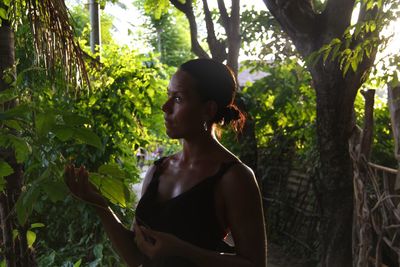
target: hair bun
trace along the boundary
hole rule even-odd
[[[235,105],[230,105],[225,108],[223,116],[224,124],[229,124],[230,122],[238,120],[240,117],[241,112],[240,111]]]

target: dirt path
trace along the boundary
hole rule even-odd
[[[311,267],[315,265],[308,262],[308,264],[307,265],[307,261],[308,260],[295,258],[290,255],[286,254],[280,247],[274,244],[269,243],[268,246],[268,263],[267,267]]]

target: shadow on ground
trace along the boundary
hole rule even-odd
[[[282,248],[275,244],[269,243],[268,246],[268,263],[267,267],[313,267],[317,264],[310,259],[294,257],[291,255],[285,252]]]

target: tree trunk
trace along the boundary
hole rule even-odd
[[[22,231],[19,231],[19,239],[13,239],[13,230],[18,229],[15,214],[15,205],[21,192],[22,182],[22,165],[17,163],[15,156],[15,152],[11,149],[0,148],[0,157],[8,163],[13,168],[14,173],[4,178],[6,182],[5,190],[0,193],[0,216],[2,232],[2,237],[4,244],[6,267],[33,266],[29,264],[29,251],[26,240],[26,232]],[[14,65],[15,63],[14,33],[9,22],[3,20],[0,29],[0,58],[2,59],[0,62],[0,91],[7,90],[10,86],[10,81],[5,81],[3,74],[5,70],[10,71],[12,79],[16,77]],[[6,102],[2,108],[4,110],[10,109],[16,105],[16,101],[9,101],[11,102]]]
[[[13,217],[9,216],[11,211],[9,200],[10,193],[7,191],[9,184],[7,183],[6,189],[0,193],[0,215],[3,241],[5,258],[7,267],[12,267],[16,266],[15,257],[17,255],[12,236],[13,225],[12,221]],[[3,20],[0,30],[0,59],[1,57],[0,66],[0,92],[10,87],[3,79],[4,71],[12,68],[15,62],[14,41],[14,34],[8,22]],[[5,160],[9,160],[9,151],[3,148],[0,148],[0,157]],[[2,110],[7,110],[11,104],[7,103],[2,106]],[[9,177],[4,177],[8,183]],[[10,162],[8,162],[11,166]]]
[[[353,190],[352,179],[353,175],[352,164],[348,149],[349,129],[351,114],[351,109],[342,109],[340,104],[343,100],[339,92],[345,89],[344,84],[330,84],[328,79],[323,79],[315,84],[317,95],[317,125],[318,147],[320,158],[320,174],[319,193],[321,217],[320,225],[321,257],[322,266],[340,266],[342,267],[351,266],[352,262],[352,228]]]

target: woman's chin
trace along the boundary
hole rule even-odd
[[[167,134],[169,138],[174,139],[179,139],[181,138],[176,132],[172,131],[167,128],[166,133]]]

